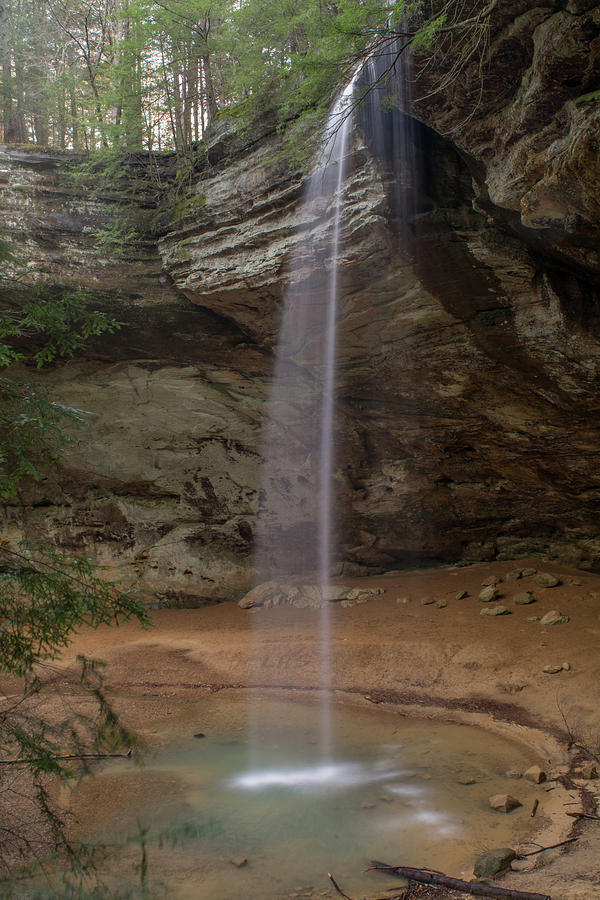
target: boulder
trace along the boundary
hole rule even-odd
[[[522,570],[515,570],[517,571],[512,571],[506,574],[505,578],[507,582],[513,582],[521,579],[522,575]]]
[[[511,862],[516,858],[516,852],[511,848],[499,848],[487,850],[477,858],[473,869],[474,875],[478,878],[492,878],[510,867]]]
[[[485,603],[492,602],[497,598],[498,593],[494,584],[489,586],[485,587],[480,591],[478,596],[480,601]]]
[[[533,765],[526,770],[523,776],[528,780],[536,784],[542,783],[546,780],[547,776],[545,772],[537,765]]]
[[[550,573],[545,572],[537,574],[534,578],[534,582],[541,587],[548,588],[557,587],[560,583],[560,579]]]
[[[540,621],[540,625],[547,626],[558,625],[568,623],[569,617],[556,610],[551,610],[542,617]]]
[[[513,602],[517,605],[527,605],[535,602],[535,598],[533,594],[529,591],[528,591],[513,596]]]
[[[518,799],[508,794],[498,794],[500,795],[495,795],[489,798],[489,806],[493,809],[507,813],[523,805]]]

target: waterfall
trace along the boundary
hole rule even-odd
[[[285,583],[294,579],[313,584],[314,606],[321,606],[319,632],[314,638],[319,654],[322,696],[319,736],[321,755],[329,758],[332,748],[330,717],[330,631],[328,591],[336,547],[334,539],[336,421],[335,396],[338,302],[340,286],[338,261],[342,246],[343,193],[353,97],[358,71],[332,108],[326,128],[327,139],[306,185],[301,208],[301,226],[289,270],[289,282],[284,298],[264,448],[265,459],[257,539],[257,583],[273,578]]]
[[[321,610],[319,628],[314,641],[319,653],[322,698],[319,740],[322,758],[329,758],[332,751],[330,703],[331,678],[329,593],[331,576],[336,557],[336,447],[340,445],[335,401],[339,296],[341,292],[339,263],[344,254],[344,190],[349,158],[349,138],[356,116],[353,107],[358,82],[363,89],[377,81],[386,62],[369,60],[355,74],[332,108],[326,127],[326,138],[316,165],[306,184],[300,211],[300,219],[290,263],[275,359],[273,386],[267,409],[263,479],[259,505],[256,563],[257,584],[273,579],[282,584],[300,584]],[[394,116],[393,147],[385,149],[391,138],[379,87],[364,104],[360,113],[364,129],[369,131],[376,154],[407,158],[398,116]],[[399,171],[391,174],[399,180],[397,207],[401,202],[403,188]],[[396,217],[405,218],[399,209]]]

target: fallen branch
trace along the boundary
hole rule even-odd
[[[600,821],[600,816],[584,813],[567,812],[566,815],[571,817],[587,819],[596,821]]]
[[[346,900],[354,900],[342,890],[336,881],[331,873],[328,873],[328,876],[334,887],[337,893]],[[381,898],[381,900],[403,900],[395,891],[395,889],[391,889],[392,895],[385,898]]]
[[[523,859],[530,856],[536,855],[543,852],[547,850],[554,849],[571,843],[579,839],[576,837],[572,837],[565,840],[555,844],[537,849],[537,850],[526,853],[519,854],[517,858]]]
[[[506,898],[504,900],[551,900],[550,896],[537,893],[525,892],[502,888],[479,882],[468,882],[445,875],[411,867],[395,866],[390,866],[374,860],[369,868],[374,870],[387,871],[407,880],[419,883],[440,886],[469,893],[477,896]]]
[[[335,889],[338,894],[347,900],[353,900],[347,894],[343,892],[339,886],[331,873],[328,873],[328,877]]]
[[[535,817],[539,805],[539,801],[537,798],[534,802],[533,807],[531,813],[531,818]]]
[[[60,755],[51,757],[52,761],[65,760],[103,759],[118,758],[132,758],[132,748],[125,753],[99,753]],[[44,762],[46,758],[25,758],[23,759],[0,760],[0,765],[28,765],[40,762]]]

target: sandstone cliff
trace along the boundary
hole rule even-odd
[[[469,561],[539,553],[596,568],[600,567],[597,378],[600,361],[598,314],[600,11],[594,2],[549,0],[540,6],[509,0],[495,11],[480,87],[474,63],[444,90],[419,101],[432,88],[425,74],[417,83],[413,108],[419,202],[402,247],[397,240],[392,161],[355,128],[343,231],[341,344],[338,375],[339,423],[340,564],[387,569],[435,561]],[[57,398],[91,411],[92,428],[68,451],[63,472],[30,490],[6,515],[10,535],[43,535],[105,561],[164,604],[197,603],[234,597],[249,585],[255,516],[260,501],[259,462],[277,319],[287,281],[308,278],[306,269],[288,270],[299,227],[312,230],[317,247],[330,227],[326,214],[309,220],[300,205],[304,176],[284,162],[277,133],[266,126],[249,141],[223,130],[215,135],[196,174],[192,201],[170,216],[156,216],[151,191],[82,198],[72,189],[66,161],[4,149],[1,161],[3,189],[2,233],[9,232],[31,272],[88,290],[126,324],[116,337],[102,340],[84,358],[55,367],[50,377]],[[139,237],[118,257],[104,253],[93,236],[119,205],[134,217]],[[285,483],[291,505],[303,487]]]

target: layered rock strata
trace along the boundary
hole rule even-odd
[[[555,0],[535,9],[513,0],[494,12],[482,94],[474,97],[474,71],[468,68],[443,91],[415,106],[419,199],[403,241],[398,240],[391,161],[355,128],[342,233],[340,343],[338,374],[338,560],[343,571],[363,571],[432,562],[454,562],[542,554],[596,568],[600,565],[598,453],[598,188],[598,6]],[[99,341],[83,359],[56,366],[47,378],[57,399],[90,410],[94,426],[68,451],[61,476],[29,490],[6,515],[12,537],[28,532],[106,561],[162,604],[192,604],[238,596],[249,586],[255,517],[261,502],[259,464],[278,318],[289,280],[310,281],[309,258],[288,270],[299,232],[310,232],[317,251],[331,226],[326,203],[308,218],[301,204],[305,177],[287,164],[275,129],[245,141],[224,128],[197,169],[194,196],[173,215],[156,217],[151,195],[81,199],[66,182],[65,162],[7,150],[2,155],[4,224],[30,271],[87,291],[126,324],[116,336]],[[136,218],[137,237],[121,257],[105,255],[94,236],[118,203]],[[289,500],[290,518],[272,527],[297,528],[302,493],[315,488],[281,461],[278,490]],[[294,360],[295,388],[300,396],[312,377]]]

